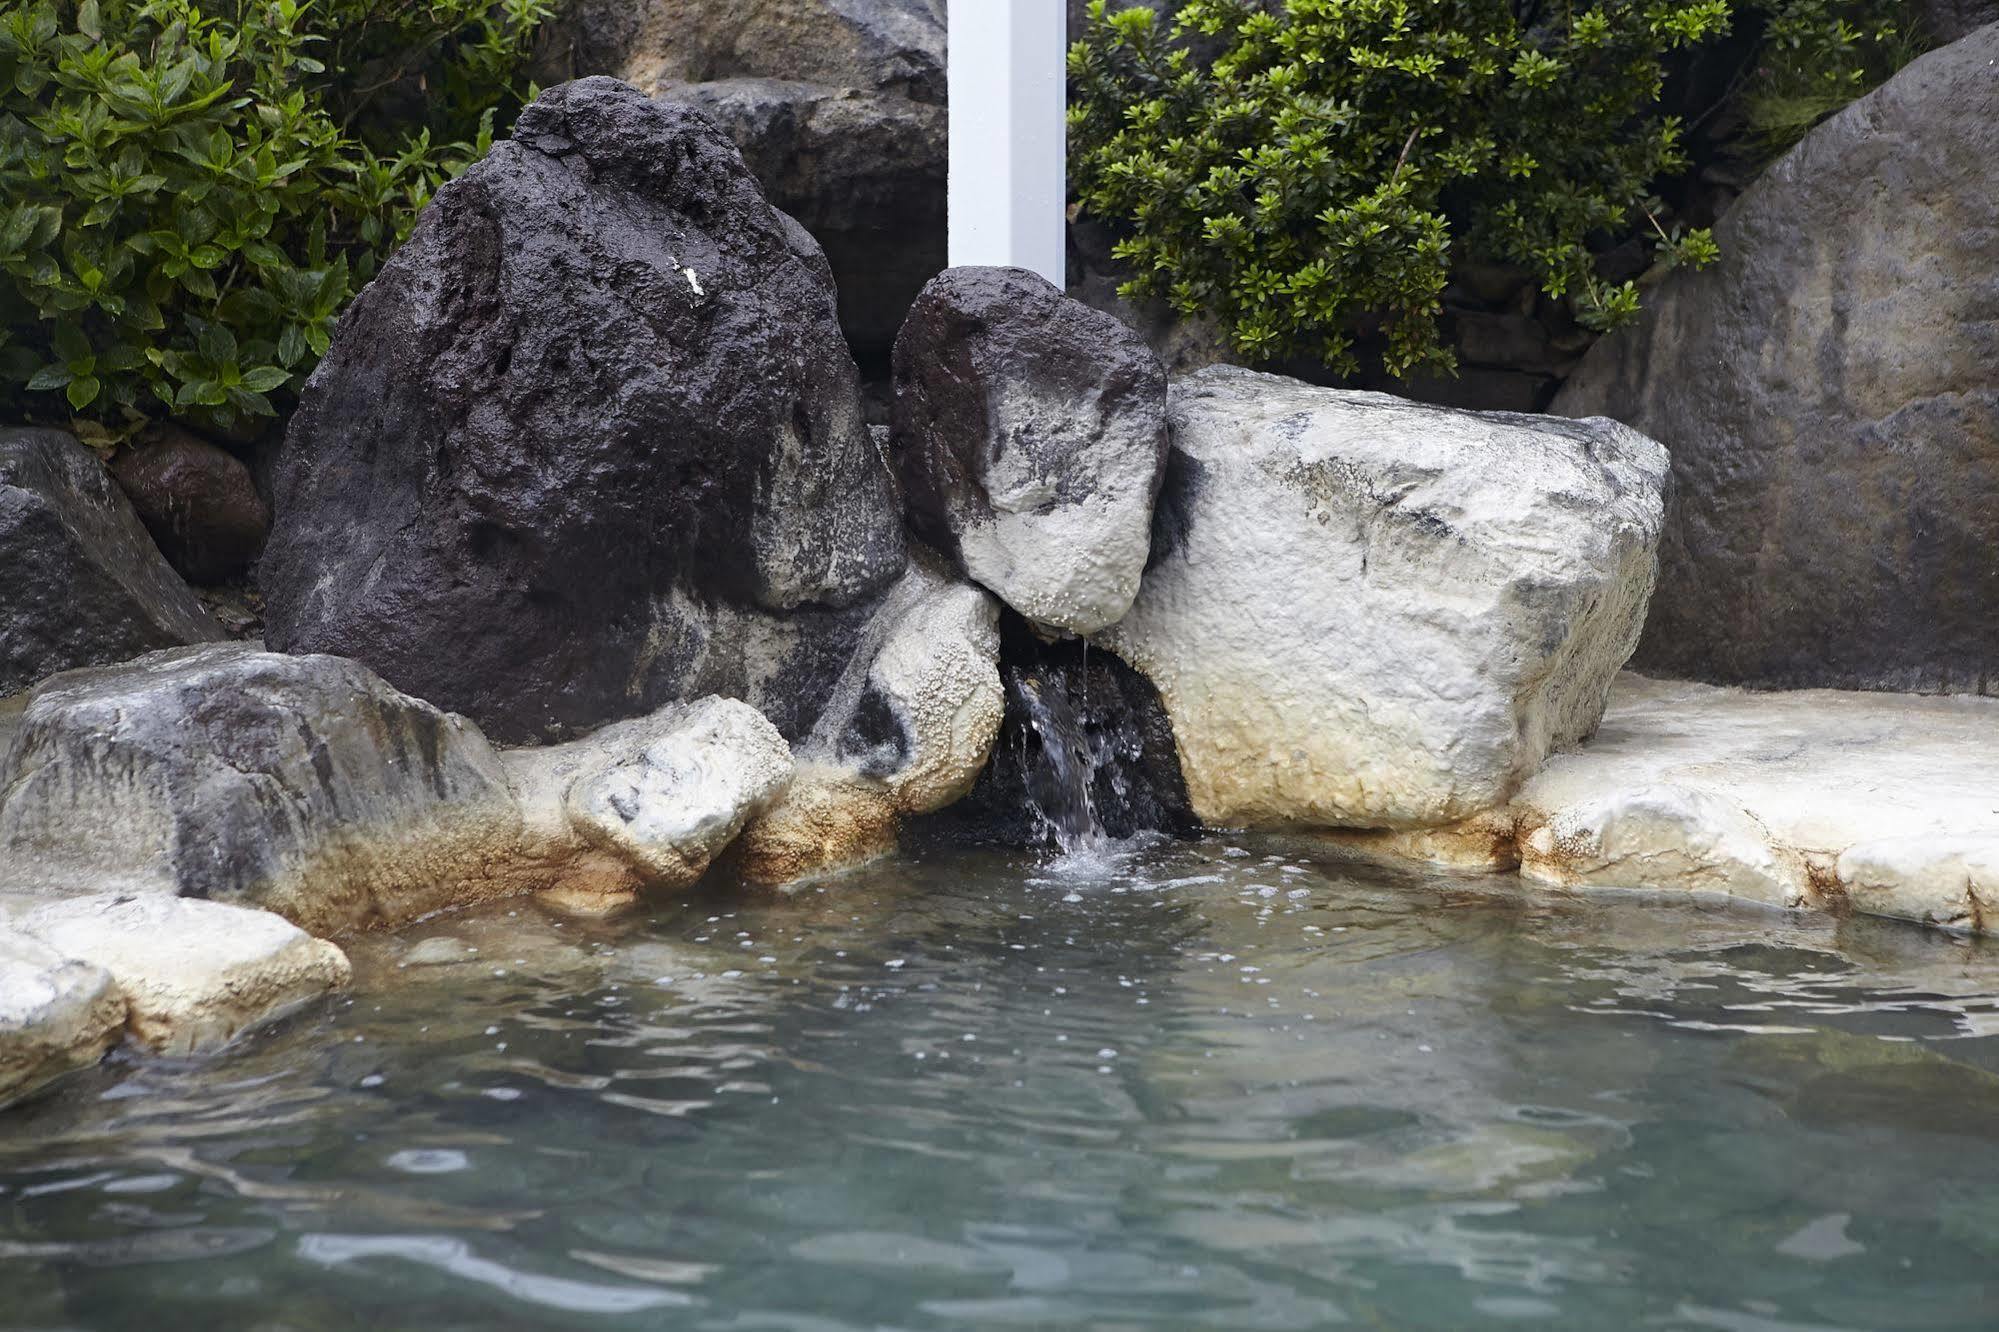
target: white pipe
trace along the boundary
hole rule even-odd
[[[949,0],[949,261],[951,265],[1011,265],[1033,270],[1060,287],[1066,284],[1066,0]]]

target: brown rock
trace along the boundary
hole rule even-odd
[[[210,584],[228,581],[244,573],[262,551],[270,521],[269,509],[258,494],[248,468],[231,453],[184,430],[169,426],[150,430],[116,456],[110,470],[171,566],[192,583]]]

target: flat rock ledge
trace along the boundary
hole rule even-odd
[[[123,1038],[152,1053],[186,1056],[214,1052],[254,1029],[348,984],[352,973],[344,952],[266,911],[194,899],[155,895],[103,894],[41,902],[9,899],[12,919],[0,923],[0,1105],[18,1099],[69,1072],[92,1064]]]
[[[1659,680],[1627,672],[1618,677],[1600,730],[1586,746],[1554,756],[1505,808],[1434,830],[1332,834],[1368,856],[1484,871],[1515,869],[1531,883],[1562,888],[1618,888],[1711,893],[1780,907],[1854,912],[1921,923],[1961,933],[1999,933],[1999,700],[1818,690],[1769,693]]]

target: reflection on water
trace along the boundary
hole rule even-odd
[[[1288,1328],[1354,1327],[1975,1328],[1999,1323],[1999,951],[1898,927],[1658,904],[1550,901],[1471,881],[1361,878],[1309,846],[1215,843],[1118,847],[1051,866],[996,853],[937,851],[789,898],[698,898],[632,921],[580,925],[505,906],[357,945],[355,994],[210,1063],[111,1064],[0,1122],[0,1321],[9,1326],[323,1328]]]

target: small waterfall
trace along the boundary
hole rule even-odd
[[[1068,856],[1104,846],[1110,839],[1098,816],[1094,792],[1103,756],[1087,725],[1087,684],[1081,706],[1072,699],[1065,676],[1015,667],[1006,673],[1010,700],[1018,706],[1027,724],[1014,734],[1020,769],[1025,777],[1025,801],[1045,837]],[[1028,753],[1031,739],[1037,752]]]
[[[958,843],[969,840],[1056,852],[1085,874],[1133,837],[1148,833],[1183,834],[1196,830],[1166,710],[1152,684],[1113,653],[1075,639],[1048,641],[1011,610],[1001,611],[1001,678],[1005,691],[1005,717],[989,763],[969,796],[926,819],[926,826]]]

